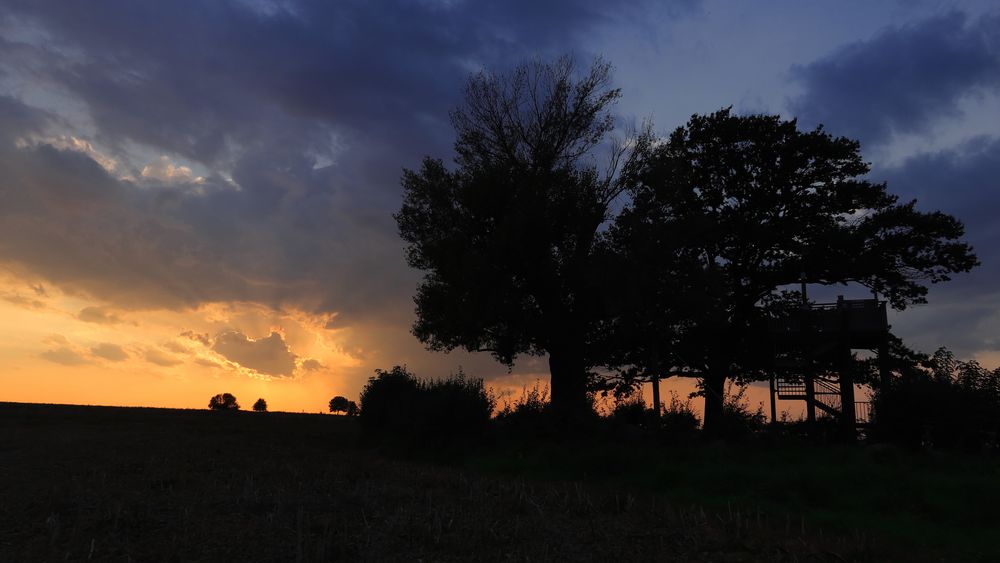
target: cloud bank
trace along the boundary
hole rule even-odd
[[[792,75],[804,88],[804,93],[791,102],[792,112],[809,124],[822,123],[833,132],[874,144],[886,142],[895,134],[927,132],[934,123],[959,116],[961,100],[1000,88],[1000,15],[987,15],[971,20],[961,12],[952,12],[905,26],[886,29],[873,38],[842,47],[825,58],[792,69]]]

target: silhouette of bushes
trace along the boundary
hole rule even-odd
[[[369,432],[398,431],[405,428],[414,416],[415,406],[420,393],[418,379],[403,367],[395,366],[387,371],[375,369],[376,376],[371,378],[360,393],[361,424],[364,429]]]
[[[617,401],[610,415],[611,420],[615,422],[642,427],[650,427],[656,425],[655,416],[651,407],[646,404],[642,396],[637,394]]]
[[[609,417],[614,422],[627,424],[658,430],[668,434],[685,433],[694,433],[699,429],[700,419],[695,413],[690,399],[681,401],[676,392],[670,391],[670,402],[666,404],[661,403],[661,412],[658,419],[655,414],[651,405],[647,405],[641,396],[632,397],[617,402]]]
[[[665,407],[661,415],[660,426],[662,430],[671,433],[692,433],[698,430],[701,421],[696,414],[689,398],[682,402],[675,391],[670,391],[670,402]]]
[[[594,405],[595,397],[588,392],[584,408],[568,418],[565,413],[553,408],[550,398],[550,388],[537,382],[531,387],[523,387],[520,397],[512,402],[506,401],[502,409],[497,412],[494,418],[495,426],[500,437],[514,438],[518,440],[526,438],[531,439],[540,438],[544,439],[563,438],[597,433],[601,431],[604,421],[595,410]]]
[[[267,412],[268,407],[266,402],[263,398],[259,398],[252,406],[253,411],[258,412]]]
[[[540,386],[537,381],[530,389],[526,386],[522,388],[521,396],[513,403],[507,402],[504,406],[496,415],[495,419],[501,426],[512,427],[529,427],[541,425],[542,420],[549,409],[549,386]]]
[[[229,393],[216,394],[211,398],[209,403],[208,408],[212,410],[223,411],[232,411],[239,410],[240,407],[235,396]]]
[[[1000,369],[991,371],[987,370],[974,361],[966,362],[956,361],[950,352],[941,348],[929,363],[929,370],[909,374],[892,382],[888,389],[876,393],[873,402],[873,420],[872,437],[877,440],[897,443],[912,447],[930,447],[948,449],[980,450],[986,447],[996,447],[1000,421]]]
[[[757,410],[752,410],[746,395],[749,386],[743,385],[736,385],[732,382],[727,382],[723,402],[722,421],[718,435],[722,437],[734,439],[746,438],[760,432],[766,428],[767,420],[762,405],[758,405]]]
[[[485,388],[482,379],[467,378],[461,371],[445,379],[421,380],[404,367],[396,366],[389,370],[376,370],[376,375],[370,379],[362,391],[360,399],[360,423],[368,436],[386,436],[411,437],[418,435],[424,440],[451,440],[456,438],[480,435],[488,428],[496,400]]]

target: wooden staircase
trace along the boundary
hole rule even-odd
[[[814,406],[828,416],[838,419],[842,417],[842,410],[841,393],[838,381],[822,377],[813,377],[814,394]],[[808,400],[807,383],[803,380],[778,378],[774,381],[777,398],[784,400]],[[867,427],[871,421],[871,406],[869,401],[855,401],[855,426],[860,428]]]

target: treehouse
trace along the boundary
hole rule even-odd
[[[858,428],[867,426],[870,421],[870,402],[855,400],[855,376],[858,365],[854,357],[854,350],[869,350],[875,353],[881,385],[888,376],[884,361],[887,357],[888,329],[886,302],[875,299],[849,300],[839,297],[836,303],[807,304],[783,317],[771,321],[768,326],[768,337],[774,349],[770,393],[771,419],[776,419],[776,399],[805,401],[807,420],[815,422],[818,410],[839,422],[845,436],[854,437]]]

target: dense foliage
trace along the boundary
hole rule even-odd
[[[412,332],[432,350],[486,351],[509,366],[519,354],[549,355],[553,407],[567,414],[586,411],[588,369],[601,363],[591,340],[601,316],[601,290],[594,257],[600,226],[609,218],[610,206],[625,188],[617,171],[631,167],[648,138],[633,144],[612,144],[607,170],[596,163],[598,148],[606,148],[614,124],[610,111],[620,92],[610,86],[610,65],[599,61],[578,77],[573,61],[567,57],[552,64],[527,63],[506,74],[479,73],[469,80],[463,104],[454,111],[456,169],[450,171],[441,160],[426,158],[419,170],[406,170],[403,176],[404,203],[396,217],[409,264],[425,273],[415,297],[417,318]]]
[[[335,396],[330,401],[328,406],[331,413],[341,413],[348,416],[357,416],[359,408],[357,403],[342,396]]]
[[[432,441],[481,435],[488,427],[495,405],[495,399],[485,387],[482,379],[467,378],[461,371],[445,379],[421,380],[404,367],[396,366],[389,370],[376,370],[376,375],[370,379],[363,389],[360,398],[360,423],[369,436],[392,435],[399,437],[411,437],[419,435],[422,439]]]
[[[904,376],[895,378],[887,389],[879,389],[874,398],[874,417],[873,438],[914,446],[976,450],[1000,445],[1000,368],[991,371],[973,361],[958,361],[951,352],[941,348],[931,357],[917,365]]]
[[[223,411],[234,410],[239,410],[240,407],[235,396],[229,393],[216,394],[211,398],[207,408],[214,410]]]
[[[870,167],[863,159],[858,141],[832,136],[821,129],[800,132],[795,121],[772,115],[736,115],[727,108],[709,115],[696,115],[655,146],[630,183],[631,202],[612,225],[609,240],[610,260],[622,274],[616,315],[611,322],[618,333],[608,354],[641,373],[697,375],[705,398],[705,429],[714,433],[724,414],[724,389],[728,378],[755,379],[769,367],[766,321],[801,299],[799,293],[782,290],[791,284],[859,284],[881,294],[897,309],[925,301],[928,284],[948,280],[951,273],[968,271],[978,263],[969,246],[961,240],[964,229],[958,220],[941,212],[918,212],[913,201],[902,203],[881,184],[865,179]]]

